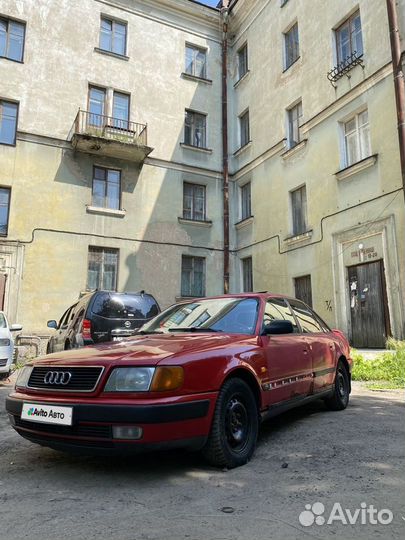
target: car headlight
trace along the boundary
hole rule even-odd
[[[107,392],[145,392],[149,390],[155,369],[150,367],[134,367],[122,368],[120,367],[113,370],[106,384],[104,391]]]
[[[4,339],[0,339],[0,346],[9,346],[10,344],[10,339],[6,338],[2,338]]]
[[[31,366],[25,366],[20,370],[16,381],[15,386],[16,387],[24,388],[27,387],[28,383],[33,367]]]

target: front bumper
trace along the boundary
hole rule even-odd
[[[197,396],[188,396],[185,401],[170,403],[155,400],[151,403],[135,404],[131,402],[115,404],[103,402],[91,403],[76,402],[69,400],[59,400],[15,393],[6,398],[6,409],[9,415],[11,425],[22,436],[36,443],[58,449],[70,451],[74,450],[103,452],[108,451],[130,452],[175,447],[202,448],[209,433],[217,394],[205,394]],[[24,402],[39,405],[73,406],[73,426],[33,422],[21,419],[21,413]],[[142,438],[137,440],[122,440],[113,438],[113,426],[136,426],[142,428]]]

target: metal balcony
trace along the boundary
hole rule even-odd
[[[141,164],[153,149],[147,145],[147,125],[141,124],[104,115],[95,114],[88,111],[79,110],[72,128],[70,137],[73,148],[77,151],[126,160]]]

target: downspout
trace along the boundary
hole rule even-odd
[[[402,64],[402,59],[398,19],[396,0],[387,0],[387,6],[389,26],[393,69],[395,91],[398,126],[398,132],[402,182],[405,198],[405,82]]]
[[[229,0],[223,0],[221,9],[222,21],[222,141],[223,163],[223,234],[224,240],[223,263],[223,287],[225,295],[229,293],[229,261],[230,257],[229,244],[229,174],[228,151],[228,118],[227,73],[228,41],[228,28],[229,6]]]

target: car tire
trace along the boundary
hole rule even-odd
[[[1,373],[0,376],[0,381],[8,379],[11,373],[10,371],[7,373]]]
[[[337,366],[332,396],[326,399],[325,402],[328,408],[336,411],[340,410],[344,410],[347,406],[349,402],[350,388],[350,383],[348,371],[344,363],[340,360]]]
[[[251,459],[256,446],[259,427],[259,420],[258,409],[255,397],[251,389],[246,382],[238,378],[231,378],[225,382],[220,391],[217,399],[211,431],[207,442],[202,452],[206,460],[213,466],[231,469],[245,464]]]

